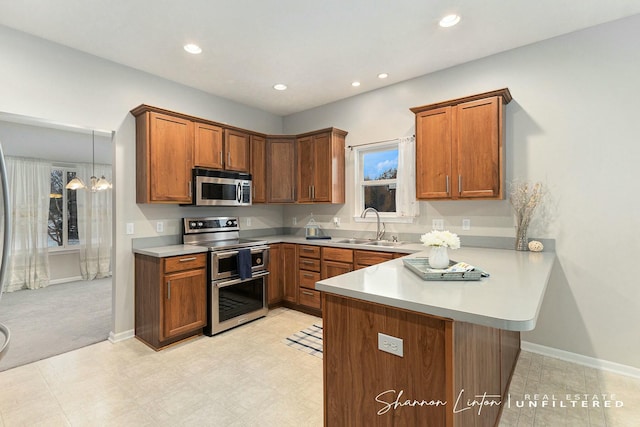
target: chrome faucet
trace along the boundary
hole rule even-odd
[[[365,218],[367,213],[370,212],[376,213],[375,214],[377,218],[377,229],[376,240],[382,240],[383,237],[385,233],[385,228],[384,223],[381,223],[380,218],[380,216],[378,212],[375,208],[369,207],[364,210],[361,214],[361,218]]]

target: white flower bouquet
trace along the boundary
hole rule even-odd
[[[432,247],[436,246],[439,247],[447,247],[455,250],[456,249],[460,248],[460,240],[457,234],[446,231],[448,230],[442,231],[434,230],[421,236],[421,241],[425,246]]]

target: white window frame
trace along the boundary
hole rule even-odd
[[[412,216],[403,215],[399,212],[407,212],[407,207],[403,205],[402,199],[399,195],[401,191],[412,187],[415,194],[415,175],[409,176],[400,169],[404,166],[400,160],[402,156],[401,152],[400,139],[352,147],[355,153],[354,158],[355,183],[354,190],[354,209],[354,222],[376,222],[375,216],[368,215],[364,219],[360,216],[364,209],[364,187],[374,185],[383,185],[396,184],[396,212],[379,212],[380,217],[384,222],[399,223],[410,223],[414,222],[417,215],[417,210]],[[397,179],[369,181],[364,181],[363,158],[364,155],[374,152],[397,149],[399,156]],[[415,156],[412,154],[404,160],[410,162],[415,162]],[[409,179],[414,179],[413,186],[409,186]]]
[[[77,167],[66,165],[67,166],[57,165],[51,165],[51,174],[55,170],[61,170],[63,177],[62,200],[62,215],[63,219],[62,224],[63,228],[62,233],[63,246],[48,246],[48,251],[52,253],[75,252],[79,251],[80,244],[69,245],[68,214],[68,190],[66,188],[68,172],[75,172],[76,176],[80,175]],[[79,192],[84,190],[75,190]]]

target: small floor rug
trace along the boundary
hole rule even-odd
[[[323,357],[323,340],[322,335],[323,331],[322,324],[317,323],[288,337],[283,341],[289,346],[305,352],[314,356],[321,358]]]

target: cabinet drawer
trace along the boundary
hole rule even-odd
[[[339,262],[353,263],[353,250],[349,249],[337,248],[330,247],[326,247],[322,249],[322,259],[324,260],[341,261]]]
[[[308,288],[313,289],[315,288],[315,283],[320,280],[320,272],[314,272],[302,270],[299,270],[299,286]]]
[[[200,268],[204,268],[206,265],[206,252],[201,254],[192,254],[181,256],[169,257],[164,259],[164,272],[166,273],[186,270]]]
[[[320,259],[320,247],[318,246],[304,245],[299,245],[299,256],[309,258],[313,258]]]
[[[387,252],[364,251],[360,250],[354,250],[354,256],[356,268],[361,268],[377,264],[393,259],[393,253]]]
[[[300,257],[299,260],[298,265],[300,270],[307,270],[311,271],[320,272],[320,260],[318,259],[314,259],[304,258]]]
[[[319,291],[306,289],[307,288],[299,288],[299,304],[312,308],[321,309],[321,294]]]

